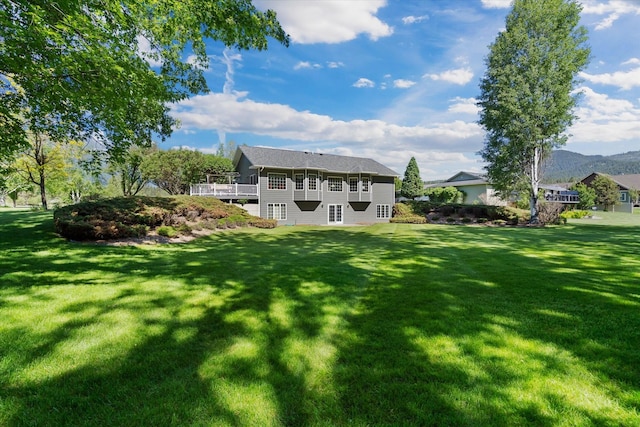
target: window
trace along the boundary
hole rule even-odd
[[[379,219],[385,219],[390,218],[391,208],[390,210],[390,205],[387,205],[384,204],[380,205],[376,205],[376,218]]]
[[[369,192],[369,178],[367,177],[363,177],[362,180],[362,192],[367,193]]]
[[[317,175],[315,174],[309,174],[308,177],[308,190],[313,191],[317,191]]]
[[[329,177],[328,180],[328,191],[333,192],[342,192],[342,178],[336,177]]]
[[[304,174],[296,174],[295,177],[295,190],[304,190]]]
[[[268,173],[268,189],[273,190],[286,190],[286,184],[287,178],[286,174],[276,173]]]
[[[620,192],[620,201],[622,202],[626,202],[627,200],[627,193],[625,192]]]
[[[267,219],[286,220],[287,218],[287,211],[285,203],[268,203],[267,206]]]
[[[352,192],[357,192],[358,190],[358,178],[352,178],[349,178],[349,191]]]

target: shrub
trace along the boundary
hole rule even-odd
[[[461,219],[461,222],[467,224],[472,222],[472,219],[468,217],[465,217]]]
[[[584,210],[568,210],[563,212],[559,215],[563,218],[568,219],[570,218],[575,219],[579,219],[584,218],[592,214],[588,211]]]
[[[446,221],[450,223],[456,222],[456,219],[452,217],[448,217],[447,216]]]
[[[436,215],[435,215],[431,217],[431,220],[434,221],[438,221],[440,220],[440,216]]]
[[[403,215],[405,216],[392,217],[389,222],[396,223],[401,223],[420,224],[424,224],[428,222],[424,216],[416,215]]]
[[[248,224],[251,226],[258,228],[268,229],[275,228],[277,225],[277,220],[273,219],[266,219],[255,217],[253,217],[248,220]]]
[[[186,224],[182,224],[177,227],[177,231],[181,234],[185,235],[189,235],[192,233],[192,229],[191,226],[190,226],[185,223]]]
[[[500,219],[496,220],[494,220],[493,223],[495,225],[501,225],[501,226],[506,224],[507,222],[507,221]]]
[[[177,236],[178,232],[174,227],[170,226],[161,226],[157,228],[157,233],[161,236],[172,238]]]
[[[488,220],[487,218],[480,217],[482,218],[477,218],[476,222],[480,224],[483,224],[489,221]]]

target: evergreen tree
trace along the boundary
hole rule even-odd
[[[424,185],[422,179],[421,180],[419,169],[415,157],[412,157],[409,162],[405,171],[401,189],[401,195],[409,199],[414,199],[423,195],[424,193]]]

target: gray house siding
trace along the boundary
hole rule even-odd
[[[395,185],[393,177],[384,177],[365,175],[352,175],[327,172],[323,173],[316,171],[296,171],[266,168],[260,172],[259,192],[260,196],[260,217],[269,218],[269,205],[277,204],[286,206],[286,219],[278,220],[279,225],[324,224],[330,224],[329,211],[339,209],[342,216],[342,221],[336,221],[340,218],[334,218],[334,223],[349,224],[388,222],[394,202],[395,192]],[[283,174],[286,178],[286,189],[268,189],[269,174]],[[296,181],[294,176],[298,174],[305,174],[304,191],[296,190]],[[316,175],[318,191],[307,191],[309,175]],[[330,180],[340,181],[342,187],[342,191],[329,191]],[[350,191],[350,179],[357,178],[358,191]],[[362,191],[363,178],[368,184],[369,192]],[[384,209],[377,206],[384,205]],[[381,213],[382,217],[378,218]]]
[[[395,172],[370,159],[362,159],[337,156],[250,147],[240,147],[236,156],[236,169],[239,173],[238,182],[248,184],[257,181],[259,197],[259,215],[264,218],[276,218],[279,225],[324,224],[351,224],[388,222],[390,218],[395,196]],[[292,163],[300,162],[304,167],[284,166],[288,155]],[[330,171],[334,164],[351,171],[350,172]],[[272,183],[275,188],[269,188],[269,178],[272,173]],[[341,191],[333,191],[340,186]]]

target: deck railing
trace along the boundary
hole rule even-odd
[[[571,203],[578,203],[580,202],[579,195],[569,194],[549,194],[545,196],[545,200],[550,202]]]
[[[211,196],[221,198],[258,198],[258,186],[250,184],[215,184],[194,184],[190,186],[190,195],[207,196]]]

